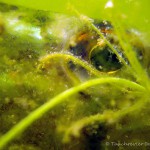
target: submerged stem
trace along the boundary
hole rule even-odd
[[[109,77],[104,77],[106,78],[102,78],[90,80],[79,85],[75,87],[73,87],[69,89],[55,97],[51,99],[41,106],[32,112],[26,117],[23,119],[11,129],[4,135],[0,138],[0,149],[1,149],[5,146],[11,141],[19,134],[21,133],[29,126],[35,121],[43,116],[43,115],[54,107],[66,100],[68,97],[79,92],[80,91],[92,86],[100,84],[110,83],[113,84],[118,84],[121,86],[123,85],[134,89],[139,90],[143,92],[145,91],[145,89],[144,87],[139,85],[139,84],[133,82],[125,79]]]
[[[143,107],[148,100],[147,98],[144,102],[143,99],[142,99],[140,100],[133,105],[125,109],[124,108],[120,110],[116,111],[106,111],[102,114],[98,114],[86,117],[84,117],[84,118],[73,123],[72,124],[67,130],[64,137],[64,142],[68,142],[70,138],[69,136],[72,135],[76,136],[77,138],[80,134],[80,132],[82,128],[92,123],[99,122],[114,123],[119,120],[126,115],[132,112],[133,112],[137,111]]]
[[[132,46],[129,42],[127,35],[125,32],[124,27],[123,29],[122,25],[119,24],[118,21],[114,20],[116,19],[114,18],[113,22],[115,30],[119,39],[119,42],[122,47],[124,52],[130,63],[132,67],[136,73],[137,78],[140,78],[137,80],[141,80],[139,82],[150,90],[149,86],[150,84],[148,76],[146,72],[139,61],[134,50],[133,50]],[[118,27],[117,29],[115,28]]]
[[[101,72],[92,67],[91,65],[84,61],[79,59],[79,58],[76,57],[70,54],[58,53],[55,53],[47,55],[45,57],[41,59],[41,63],[42,65],[48,62],[49,62],[50,59],[57,58],[62,58],[67,61],[74,61],[72,62],[81,66],[91,73],[92,74],[98,77],[100,77],[106,73],[102,72]]]

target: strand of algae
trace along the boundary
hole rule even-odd
[[[115,16],[112,22],[114,24],[114,28],[118,38],[119,38],[119,42],[122,47],[124,52],[128,59],[133,69],[136,73],[138,75],[136,75],[140,83],[143,85],[150,91],[150,85],[149,78],[146,72],[139,61],[134,50],[133,49],[130,43],[129,42],[127,35],[125,32],[125,30],[121,24],[116,21]]]
[[[84,117],[84,118],[73,123],[72,124],[67,130],[66,132],[65,130],[65,134],[63,140],[64,142],[68,142],[70,139],[70,135],[74,135],[75,137],[79,137],[81,129],[86,126],[93,123],[97,122],[97,121],[102,123],[103,122],[110,124],[116,123],[118,121],[123,117],[128,114],[133,112],[141,110],[141,109],[149,100],[146,96],[144,100],[143,98],[138,101],[133,105],[124,109],[124,108],[120,110],[116,111],[114,111],[108,110],[103,112],[105,113],[101,114],[91,115],[92,116]]]
[[[114,84],[118,84],[121,86],[123,85],[134,89],[139,90],[143,92],[145,91],[145,88],[142,86],[138,84],[128,80],[119,78],[109,77],[104,77],[106,78],[101,78],[90,80],[79,85],[71,88],[67,90],[55,97],[51,99],[47,102],[32,112],[25,118],[23,119],[5,134],[0,138],[0,149],[1,149],[5,146],[11,141],[18,135],[21,133],[36,120],[42,117],[43,115],[54,107],[66,100],[68,97],[78,92],[87,88],[95,85],[109,83]]]
[[[68,62],[62,62],[61,66],[62,66],[64,72],[71,81],[73,87],[74,86],[75,86],[81,83],[81,81],[73,71],[72,73],[72,71],[68,66]]]
[[[70,60],[71,61],[76,64],[81,66],[86,69],[89,73],[97,77],[99,77],[111,75],[113,74],[113,75],[118,71],[109,72],[105,73],[107,72],[101,72],[96,69],[91,65],[87,62],[80,59],[81,58],[76,57],[73,55],[69,53],[58,53],[54,52],[56,53],[52,53],[43,57],[44,58],[41,58],[40,62],[41,62],[38,68],[39,69],[45,66],[44,65],[44,64],[49,63],[50,60],[55,59],[61,58],[65,60],[65,64],[62,65],[62,67],[63,67],[66,74],[67,74],[68,78],[70,78],[74,86],[78,85],[80,82],[81,84],[81,82],[77,76],[70,70],[72,69],[69,69],[67,64]]]
[[[84,61],[70,54],[60,53],[53,53],[48,55],[47,55],[41,59],[41,65],[40,63],[39,68],[42,67],[45,63],[50,62],[48,61],[54,58],[62,58],[68,62],[69,61],[74,61],[72,62],[81,66],[91,73],[92,74],[98,77],[102,77],[102,75],[106,74],[103,72],[101,72],[92,67],[91,65]]]

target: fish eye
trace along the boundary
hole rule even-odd
[[[122,66],[122,65],[119,61],[116,55],[116,54],[113,53],[108,46],[103,47],[103,48],[99,46],[96,46],[92,51],[90,55],[90,59],[89,57],[91,63],[97,70],[105,72],[115,71],[121,68]]]

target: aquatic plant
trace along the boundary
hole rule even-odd
[[[66,105],[73,107],[71,113],[78,114],[78,106],[80,109],[80,103],[77,102],[78,96],[82,96],[81,100],[87,96],[90,100],[88,106],[95,103],[101,107],[95,110],[91,110],[87,114],[88,108],[80,112],[81,117],[73,117],[68,113],[62,115],[64,116],[68,116],[69,120],[66,124],[66,127],[62,125],[63,121],[60,121],[57,128],[59,132],[62,132],[64,142],[70,142],[72,137],[79,138],[82,136],[82,132],[85,131],[87,135],[93,133],[98,134],[98,128],[101,124],[108,132],[110,128],[118,125],[122,126],[119,132],[125,132],[130,127],[130,130],[139,130],[144,127],[150,126],[144,118],[139,124],[141,112],[145,113],[143,117],[147,118],[149,111],[147,107],[149,101],[150,85],[148,68],[145,67],[144,60],[140,61],[139,58],[138,53],[133,47],[126,32],[127,29],[123,22],[118,21],[119,18],[117,10],[112,9],[107,11],[117,15],[108,15],[107,18],[109,18],[113,26],[121,48],[121,54],[116,50],[114,46],[93,23],[87,16],[82,15],[75,10],[73,11],[76,17],[81,23],[85,25],[99,36],[117,57],[123,67],[115,72],[104,72],[96,70],[94,66],[80,57],[74,55],[64,49],[60,51],[58,45],[56,52],[52,49],[48,50],[52,53],[48,54],[40,49],[42,44],[47,42],[49,38],[55,40],[51,43],[57,46],[56,37],[49,37],[49,35],[44,34],[46,29],[47,23],[43,24],[38,24],[39,27],[43,27],[43,33],[44,40],[40,40],[40,42],[32,40],[30,42],[32,46],[22,49],[22,52],[18,47],[23,43],[18,39],[14,41],[17,36],[16,34],[13,40],[9,39],[5,41],[2,40],[3,45],[0,47],[7,50],[2,55],[1,63],[5,64],[0,66],[2,72],[0,77],[2,94],[1,98],[10,97],[0,104],[4,106],[11,105],[10,99],[13,99],[13,103],[21,105],[25,110],[26,117],[20,121],[16,119],[13,127],[3,135],[0,138],[0,149],[3,149],[6,145],[17,137],[37,120],[43,117],[47,113],[62,104],[66,101]],[[13,52],[9,53],[8,47],[5,45],[12,40],[17,46],[13,49]],[[88,75],[88,78],[83,81],[80,78],[80,70],[84,69]],[[78,75],[69,65],[68,65],[71,61],[75,66],[79,67],[79,71]],[[27,39],[30,32],[31,31],[25,30],[22,39]],[[58,88],[56,83],[52,86],[49,84],[60,81],[61,86]],[[134,123],[130,126],[128,121],[127,116],[132,119]],[[24,96],[27,100],[22,99],[18,102],[15,98]],[[2,39],[6,38],[8,33],[2,33]],[[72,101],[68,98],[75,94],[75,97]],[[143,59],[147,53],[146,49],[142,55]],[[95,98],[99,98],[98,101],[102,101],[102,105],[100,102],[96,102]],[[46,14],[41,14],[41,18],[45,18]],[[50,92],[50,88],[56,89]],[[89,127],[93,131],[87,131]],[[43,105],[42,99],[46,100]],[[102,98],[101,95],[106,96],[106,98]],[[90,107],[94,107],[90,109],[95,109],[95,105]],[[104,133],[104,140],[107,133]],[[34,98],[38,103],[38,104],[34,102]],[[28,103],[31,99],[32,104]],[[33,50],[29,48],[33,46]],[[65,77],[61,77],[63,73]],[[94,89],[87,90],[92,87]],[[9,95],[6,91],[10,91]],[[124,124],[124,120],[128,122]],[[34,95],[34,90],[37,93]],[[58,118],[61,117],[61,112]],[[24,116],[24,113],[19,115]],[[117,138],[117,134],[114,138],[111,139]],[[30,15],[33,17],[31,11]],[[22,46],[27,44],[25,42]],[[24,21],[27,19],[25,16]],[[37,19],[34,23],[37,23]],[[24,93],[24,89],[27,91]],[[76,106],[77,104],[77,108],[73,108]],[[28,113],[28,107],[30,111]]]

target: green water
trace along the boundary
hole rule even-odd
[[[73,0],[55,1],[50,1],[44,0],[34,1],[24,0],[20,1],[0,0],[0,150],[79,150],[122,149],[148,149],[150,145],[149,95],[150,91],[150,84],[149,80],[150,68],[150,48],[149,44],[150,38],[149,24],[150,18],[148,11],[150,2],[147,0],[140,1],[130,0],[121,1],[117,0],[111,1],[101,0],[77,1]]]

